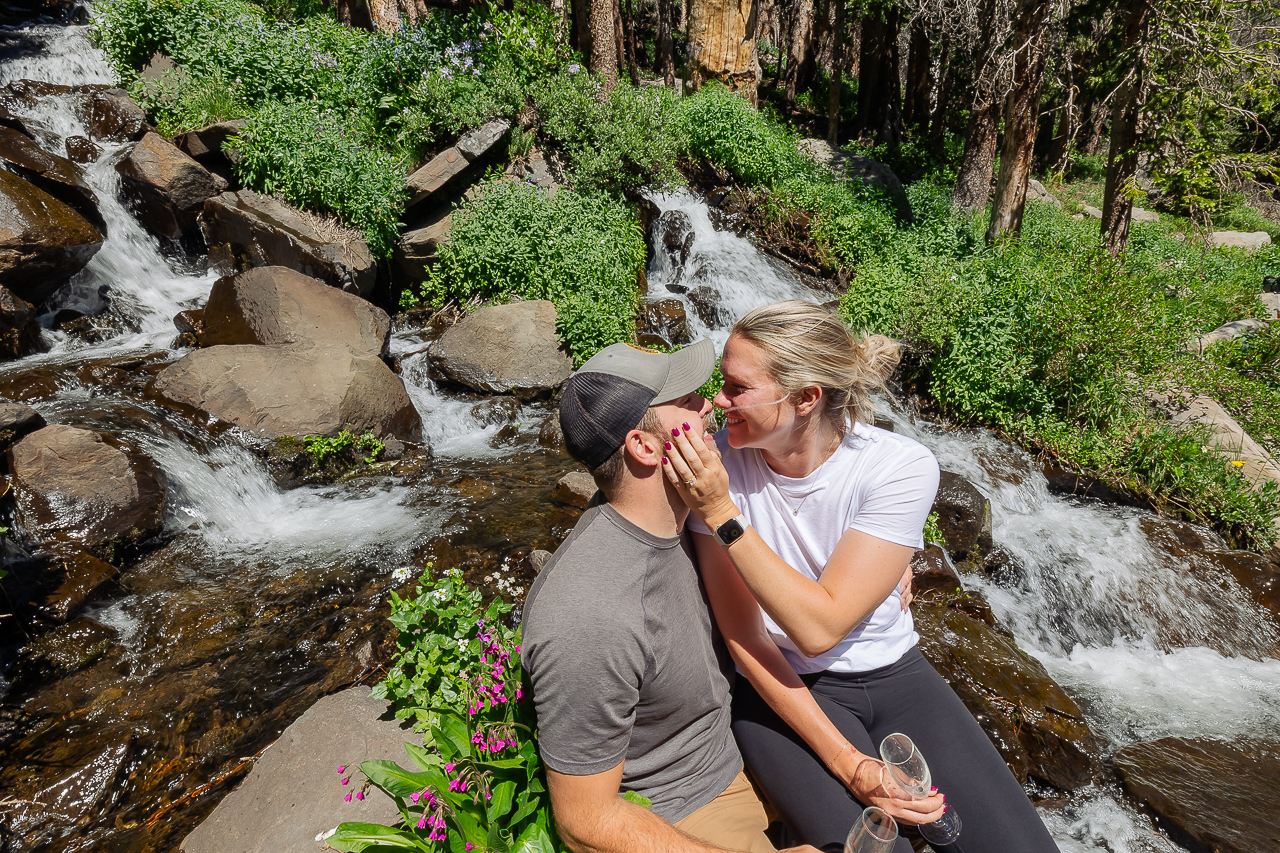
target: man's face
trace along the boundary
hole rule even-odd
[[[672,401],[652,406],[652,410],[656,413],[663,427],[664,442],[672,438],[672,430],[683,430],[683,425],[687,423],[690,427],[689,438],[701,441],[704,433],[704,419],[712,410],[711,402],[694,392]]]

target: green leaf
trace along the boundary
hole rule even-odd
[[[424,771],[430,769],[440,767],[443,763],[442,759],[436,754],[427,750],[423,747],[411,742],[405,742],[404,747],[406,752],[412,761],[420,768]]]
[[[653,804],[652,800],[635,791],[626,791],[622,796],[623,799],[641,806],[647,809],[651,809]]]
[[[515,783],[511,781],[504,781],[493,787],[491,791],[491,797],[486,806],[487,816],[490,824],[494,824],[511,810],[512,802],[516,788]]]
[[[412,772],[404,769],[394,762],[386,760],[367,760],[361,763],[360,767],[372,783],[392,794],[403,798],[429,787],[441,787],[447,783],[442,774],[437,771]]]
[[[455,713],[445,713],[440,716],[439,724],[436,728],[438,746],[442,746],[441,741],[445,741],[454,748],[453,755],[469,755],[471,747],[470,734],[467,723]]]
[[[336,832],[325,841],[328,845],[337,849],[351,853],[359,853],[374,845],[402,849],[424,849],[415,837],[408,831],[370,823],[352,822],[344,822],[338,826]]]
[[[535,823],[530,825],[520,836],[513,847],[511,853],[556,853],[550,837],[542,827]]]

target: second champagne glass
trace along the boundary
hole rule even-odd
[[[925,799],[930,792],[931,773],[920,751],[906,734],[895,733],[885,737],[880,746],[880,754],[892,779],[915,800]],[[932,823],[919,825],[917,828],[923,838],[933,846],[943,846],[954,842],[961,832],[961,821],[954,809],[948,807],[940,819]]]
[[[864,810],[849,832],[843,853],[890,853],[898,837],[898,827],[891,815],[876,807],[869,807]]]

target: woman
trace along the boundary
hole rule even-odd
[[[897,344],[879,336],[857,341],[836,317],[814,304],[787,301],[753,311],[734,326],[720,362],[725,385],[713,402],[726,413],[726,429],[704,443],[674,433],[663,470],[698,518],[689,522],[715,617],[740,672],[733,703],[733,729],[745,761],[798,841],[837,852],[863,804],[881,806],[904,824],[930,823],[953,805],[964,823],[959,839],[945,849],[977,853],[1056,853],[1056,846],[1020,786],[970,713],[917,649],[912,620],[897,587],[916,548],[940,478],[933,454],[915,441],[868,425],[872,392],[881,387],[897,361]],[[934,794],[914,803],[886,779],[876,755],[883,737],[901,731],[913,739],[932,769]],[[912,849],[903,838],[894,852]]]

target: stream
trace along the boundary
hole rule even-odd
[[[175,359],[173,314],[202,304],[216,277],[196,261],[169,259],[119,202],[115,164],[124,146],[110,146],[86,171],[108,225],[107,241],[85,270],[42,306],[46,324],[63,307],[94,313],[106,304],[118,331],[98,344],[46,329],[50,351],[0,366],[0,395],[35,407],[49,421],[111,432],[146,451],[168,480],[164,535],[123,570],[112,590],[66,627],[99,641],[96,660],[64,678],[24,680],[10,668],[0,686],[0,849],[39,851],[172,851],[246,772],[255,756],[320,696],[353,683],[372,683],[393,649],[385,615],[389,590],[405,588],[429,563],[461,567],[470,582],[519,600],[532,577],[523,559],[532,548],[554,548],[576,522],[577,512],[551,503],[551,487],[574,464],[562,452],[537,445],[546,404],[518,405],[444,391],[429,378],[421,331],[397,329],[390,344],[433,453],[337,485],[280,489],[247,436],[234,429],[211,432],[147,401],[135,388],[96,380],[95,367],[145,358]],[[1076,700],[1110,752],[1128,744],[1170,735],[1218,738],[1280,731],[1280,630],[1246,592],[1180,544],[1185,526],[1140,510],[1052,494],[1040,469],[1025,452],[982,431],[941,429],[893,404],[886,416],[935,452],[943,468],[965,476],[992,500],[995,540],[1026,567],[1021,583],[1010,586],[967,575],[1018,640]],[[691,194],[654,197],[661,211],[684,213],[693,238],[682,264],[658,250],[648,270],[650,296],[681,299],[693,334],[722,344],[732,321],[754,307],[785,298],[828,300],[742,237],[715,229],[705,203]],[[1177,850],[1112,782],[1084,789],[1042,813],[1063,850],[1126,853]],[[81,27],[0,28],[0,85],[21,78],[68,84],[114,81]],[[61,99],[47,98],[28,114],[46,149],[61,153],[65,137],[85,132]],[[33,638],[9,634],[0,638],[0,665],[8,667]]]

